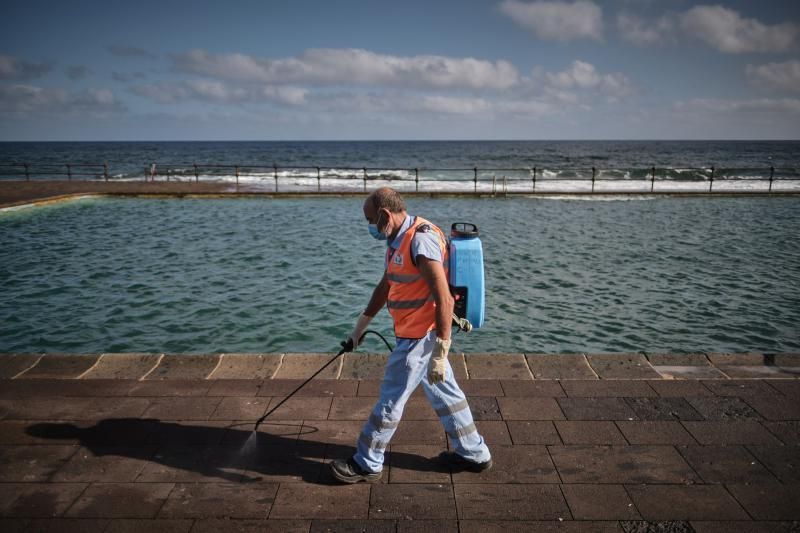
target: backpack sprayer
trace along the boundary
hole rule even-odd
[[[449,286],[454,299],[453,325],[457,326],[460,331],[468,332],[483,326],[485,315],[485,282],[482,245],[477,226],[471,223],[460,222],[452,224],[449,242]],[[352,339],[341,343],[342,348],[337,354],[274,407],[257,420],[253,431],[253,435],[264,420],[313,379],[342,355],[354,349]],[[367,330],[358,341],[359,345],[366,334],[371,333],[381,338],[391,352],[393,348],[381,334],[373,330]]]

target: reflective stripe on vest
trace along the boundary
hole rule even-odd
[[[407,230],[399,246],[387,260],[386,278],[389,284],[387,306],[394,321],[396,336],[403,338],[422,338],[435,327],[436,308],[431,291],[416,265],[411,260],[411,243],[418,227],[426,223],[438,237],[446,277],[447,275],[447,239],[439,228],[421,217],[416,217],[415,221]]]

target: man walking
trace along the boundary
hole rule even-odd
[[[366,308],[359,318],[350,338],[355,348],[375,314],[386,304],[393,319],[397,344],[389,358],[380,390],[380,397],[359,436],[355,455],[346,460],[335,460],[330,465],[334,478],[346,483],[375,482],[381,478],[385,450],[400,421],[406,401],[421,381],[427,398],[440,418],[454,451],[441,453],[438,459],[454,470],[483,471],[492,466],[490,451],[476,428],[464,394],[456,382],[447,357],[450,346],[453,300],[449,290],[447,274],[448,252],[446,237],[440,229],[425,219],[407,214],[405,204],[399,193],[388,187],[376,190],[368,196],[363,207],[370,234],[376,239],[388,241],[384,275],[374,290]]]

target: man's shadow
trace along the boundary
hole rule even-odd
[[[291,478],[319,484],[337,484],[326,464],[332,459],[344,459],[353,455],[354,447],[308,438],[317,431],[313,426],[278,422],[265,422],[257,434],[253,434],[251,422],[220,427],[163,422],[155,419],[121,418],[101,420],[91,426],[83,427],[70,423],[36,423],[26,428],[26,433],[37,438],[76,442],[91,451],[94,456],[116,456],[133,458],[232,482],[250,482]],[[435,460],[412,454],[392,451],[386,454],[385,465],[415,471],[449,473],[448,469]],[[146,467],[139,476],[149,481]]]

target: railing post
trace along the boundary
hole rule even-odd
[[[774,175],[774,166],[771,166],[770,169],[769,188],[768,192],[772,193],[771,192],[773,183]]]
[[[237,165],[236,164],[235,169],[236,187],[238,191],[239,185],[239,166]]]
[[[316,167],[318,184],[318,192],[321,192],[321,182],[320,167]]]
[[[195,177],[196,179],[196,183],[199,183],[199,178],[198,167],[196,163],[193,164],[193,165]]]
[[[70,164],[66,164],[68,177],[68,180],[71,181],[72,175],[71,170],[71,166]]]
[[[367,169],[365,168],[363,168],[363,189],[365,193],[367,190]]]
[[[108,165],[107,162],[104,162],[104,177],[105,181],[108,181],[109,177],[108,169]]]
[[[478,171],[477,167],[475,167],[473,168],[474,174],[474,191],[477,192]]]
[[[496,176],[497,175],[493,174],[492,191],[492,195],[495,196],[496,194]]]
[[[595,186],[596,168],[594,167],[592,167],[592,185],[591,192],[594,193]]]
[[[709,193],[713,192],[712,191],[714,178],[715,169],[713,165],[710,169],[711,171],[710,178]]]
[[[275,163],[273,163],[274,176],[275,186],[275,192],[278,192],[278,180],[277,167]]]
[[[416,168],[414,169],[415,173],[415,191],[418,192],[419,190],[419,172],[418,168]]]
[[[26,181],[29,181],[30,180],[29,169],[29,165],[28,163],[24,163],[25,171]]]
[[[655,172],[655,168],[654,165],[651,169],[651,192],[655,191],[654,190]]]
[[[503,179],[503,192],[504,196],[507,196],[507,178],[504,174]]]
[[[537,170],[536,167],[533,167],[533,171],[532,178],[533,185],[532,188],[533,192],[535,192],[536,184],[536,174]]]

